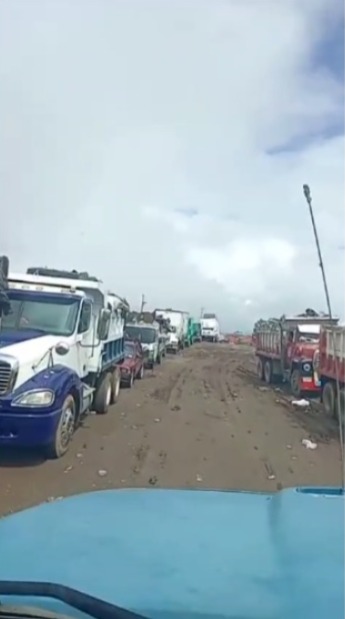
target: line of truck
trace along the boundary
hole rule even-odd
[[[338,326],[338,320],[325,315],[320,315],[308,308],[305,313],[290,317],[283,316],[279,319],[261,320],[256,323],[253,334],[253,340],[257,362],[257,375],[268,384],[279,381],[288,383],[292,393],[296,398],[305,395],[315,395],[321,398],[326,414],[338,418],[338,410],[341,422],[344,426],[345,412],[345,326]]]
[[[152,368],[161,363],[167,352],[176,353],[202,339],[202,327],[200,321],[192,319],[188,312],[171,309],[157,309],[152,312],[139,313],[131,312],[128,302],[117,294],[106,291],[100,280],[85,273],[32,267],[25,273],[9,273],[9,260],[4,256],[0,261],[0,446],[43,448],[49,457],[59,458],[66,453],[74,432],[83,416],[91,411],[104,415],[118,399],[121,385],[132,386],[135,380],[143,378],[144,366]]]

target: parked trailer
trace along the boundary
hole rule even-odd
[[[58,458],[66,452],[75,429],[83,415],[91,410],[103,415],[118,398],[120,387],[119,363],[124,359],[124,315],[129,308],[121,298],[104,290],[101,281],[85,273],[69,272],[48,269],[34,268],[23,274],[8,274],[7,293],[11,306],[11,313],[2,317],[0,337],[0,446],[31,447],[45,448],[50,456]]]
[[[345,416],[345,326],[339,327],[326,327],[321,330],[319,350],[316,351],[314,357],[314,366],[316,375],[321,387],[321,398],[326,414],[333,417],[338,418],[338,400],[340,405],[340,418],[343,425]]]
[[[255,333],[255,352],[257,359],[257,372],[260,379],[264,379],[267,384],[276,381],[288,382],[292,393],[297,397],[304,393],[320,393],[320,383],[315,374],[313,365],[315,352],[319,349],[320,325],[332,323],[331,319],[317,316],[307,317],[297,316],[295,317],[284,317],[280,319],[260,322],[260,326]]]

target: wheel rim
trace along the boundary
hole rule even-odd
[[[67,446],[72,436],[74,429],[74,410],[72,406],[68,406],[63,412],[62,417],[61,424],[60,439],[61,445],[64,449]]]
[[[345,392],[341,390],[340,395],[340,422],[343,427],[345,424]]]
[[[299,375],[298,373],[294,371],[292,374],[291,381],[291,388],[294,395],[299,395],[300,390],[299,381]]]
[[[264,371],[265,375],[265,379],[268,384],[270,381],[271,370],[270,366],[268,362],[266,362],[265,365]]]
[[[324,409],[327,415],[329,416],[333,416],[335,408],[334,403],[334,399],[332,395],[332,392],[330,388],[326,388],[324,394],[323,399],[323,403]]]
[[[262,379],[263,372],[262,361],[259,359],[257,363],[257,373],[260,379],[261,377]]]
[[[111,397],[112,393],[111,385],[110,383],[107,389],[106,400],[106,406],[108,407],[110,405],[111,401]]]

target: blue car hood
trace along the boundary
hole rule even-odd
[[[0,579],[48,581],[67,585],[155,619],[326,619],[344,619],[344,497],[336,490],[289,489],[273,495],[214,491],[136,490],[130,489],[93,492],[42,505],[10,516],[0,520]]]

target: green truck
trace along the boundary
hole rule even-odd
[[[201,325],[200,321],[194,320],[192,320],[192,335],[193,343],[196,342],[200,342],[202,341],[201,330]]]
[[[184,342],[185,347],[188,347],[192,345],[194,340],[193,339],[193,319],[188,315],[186,315],[185,323]]]

